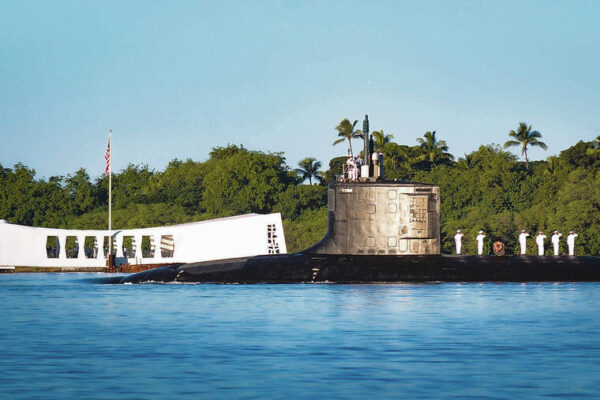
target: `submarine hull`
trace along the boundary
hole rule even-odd
[[[379,282],[383,283],[404,282],[484,282],[488,281],[513,282],[530,282],[551,281],[555,282],[600,281],[600,257],[592,256],[577,257],[571,256],[450,256],[444,255],[394,256],[330,255],[297,253],[293,254],[263,256],[167,266],[134,274],[123,278],[120,283],[166,282],[244,283],[318,283],[322,282],[341,283],[364,283]]]

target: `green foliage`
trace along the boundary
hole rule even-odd
[[[154,171],[151,171],[147,165],[138,166],[130,164],[118,174],[114,175],[112,182],[113,184],[113,203],[115,208],[122,208],[126,207],[130,204],[134,204],[141,203],[146,204],[151,202],[150,189],[156,178]]]
[[[331,159],[329,163],[329,169],[324,173],[323,180],[323,184],[327,184],[336,180],[337,176],[342,174],[343,166],[349,157],[343,156],[337,157]]]
[[[459,159],[457,163],[457,167],[462,170],[469,170],[474,168],[478,165],[479,161],[476,154],[472,153],[470,154],[465,154],[465,158],[459,158]]]
[[[535,254],[534,235],[539,229],[547,233],[558,229],[565,237],[569,230],[577,231],[576,255],[600,253],[600,141],[580,142],[545,161],[530,162],[529,168],[512,154],[495,145],[486,145],[454,162],[445,143],[430,132],[420,140],[421,146],[408,146],[389,141],[382,146],[387,179],[412,180],[440,185],[442,195],[442,249],[446,254],[454,251],[453,236],[458,228],[465,233],[463,249],[466,254],[476,254],[475,236],[480,229],[487,233],[486,250],[489,254],[494,240],[504,241],[508,253],[518,254],[517,236],[522,228],[531,233],[527,252]],[[297,173],[286,165],[282,154],[250,151],[240,146],[230,145],[213,149],[205,162],[172,160],[163,171],[154,171],[145,166],[131,165],[113,175],[113,228],[118,229],[168,225],[252,212],[264,213],[282,212],[288,249],[292,252],[310,247],[321,239],[327,227],[326,187],[322,185],[302,185]],[[65,177],[52,177],[46,180],[36,179],[35,171],[21,164],[17,164],[12,168],[0,167],[0,217],[17,224],[78,229],[106,229],[107,221],[108,179],[105,175],[92,182],[83,168]],[[334,180],[348,157],[342,156],[329,160],[329,168],[323,175],[325,184]],[[319,164],[315,159],[309,159],[313,168]]]
[[[277,203],[272,211],[281,212],[282,218],[287,219],[295,220],[305,211],[319,209],[325,205],[327,201],[327,190],[325,187],[316,185],[299,185],[297,186],[291,185],[280,195]]]
[[[391,135],[386,135],[383,130],[379,130],[381,131],[374,131],[370,134],[373,136],[374,140],[374,150],[378,152],[382,152],[384,149],[385,145],[391,142],[391,139],[395,138],[394,137],[394,135],[390,134]]]
[[[438,140],[436,137],[436,131],[427,131],[422,138],[417,139],[422,152],[421,160],[433,165],[441,163],[447,163],[455,158],[448,152],[448,146],[444,140]]]
[[[296,252],[309,248],[323,238],[327,229],[327,211],[326,206],[318,209],[305,211],[297,220],[293,221],[288,219],[284,219],[283,223],[286,240],[287,249],[289,253]]]
[[[158,173],[151,189],[152,197],[155,202],[163,202],[173,206],[178,206],[184,209],[186,214],[190,216],[202,213],[205,211],[202,207],[203,191],[203,179],[206,169],[204,163],[196,162],[189,159],[184,162],[176,159],[170,162],[164,172]]]
[[[560,157],[564,162],[572,167],[598,168],[600,161],[600,154],[595,153],[596,146],[596,142],[587,142],[579,141],[577,144],[561,152]]]
[[[206,174],[203,181],[204,193],[202,204],[208,213],[219,216],[228,216],[254,212],[259,213],[267,213],[271,212],[279,194],[285,191],[289,185],[295,183],[296,178],[285,164],[285,159],[281,153],[264,153],[231,146],[225,149],[219,148],[211,154],[211,158],[206,162]]]
[[[294,170],[300,177],[301,181],[303,182],[307,179],[309,180],[309,184],[312,185],[312,180],[313,176],[318,182],[321,182],[323,178],[322,177],[319,170],[321,167],[321,163],[312,157],[307,157],[299,162],[298,164],[300,168]]]
[[[383,146],[385,174],[387,179],[406,180],[411,179],[414,165],[420,160],[422,155],[421,148],[417,146],[413,147],[410,147],[406,145],[399,145],[393,142],[389,142]]]

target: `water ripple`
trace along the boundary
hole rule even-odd
[[[98,399],[231,398],[423,398],[490,399],[555,397],[572,398],[600,398],[600,285],[596,283],[473,284],[323,285],[105,285],[114,279],[103,274],[13,274],[0,276],[0,398],[21,399],[93,398]]]

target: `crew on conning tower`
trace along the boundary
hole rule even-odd
[[[360,154],[354,158],[349,151],[348,158],[343,167],[343,175],[337,180],[343,182],[374,182],[384,180],[383,153],[373,151],[373,139],[369,132],[369,126],[368,115],[365,115],[365,119],[363,123],[364,151],[364,160]]]

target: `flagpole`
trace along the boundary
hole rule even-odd
[[[109,258],[112,254],[113,249],[112,232],[112,228],[111,224],[112,220],[112,128],[109,131],[109,150],[110,154],[109,163],[108,168],[109,166],[109,188],[108,211],[108,220],[109,242]]]

